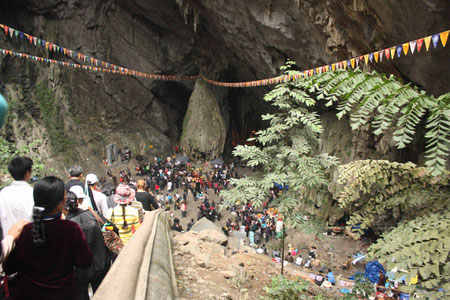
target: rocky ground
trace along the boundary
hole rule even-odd
[[[255,249],[244,244],[248,243],[232,237],[227,238],[216,225],[205,219],[200,219],[190,231],[183,233],[173,232],[174,262],[180,299],[257,299],[266,295],[263,287],[270,285],[271,277],[280,275],[281,265],[273,262],[270,256],[256,253]],[[307,295],[311,296],[319,294],[325,295],[328,300],[336,297],[336,288],[332,290],[321,289],[313,284],[309,284]],[[288,264],[285,268],[285,277],[294,278],[301,276],[308,277],[307,270]],[[335,263],[339,265],[339,252],[334,253],[330,251],[324,253],[319,246],[319,258],[330,263],[334,260],[327,256],[335,256]],[[342,237],[336,237],[331,240],[326,239],[323,243],[325,248],[331,242],[339,247],[352,242]],[[333,268],[338,280],[340,276],[347,277],[349,273],[344,273],[340,270]]]

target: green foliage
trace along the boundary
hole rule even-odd
[[[294,226],[300,225],[298,220],[294,217],[302,205],[309,205],[321,199],[327,199],[328,195],[326,190],[328,183],[326,170],[337,164],[337,158],[324,154],[316,154],[317,147],[322,128],[319,115],[311,110],[316,102],[303,88],[299,82],[286,82],[278,85],[271,91],[265,95],[264,100],[270,103],[278,109],[276,113],[263,115],[262,119],[269,122],[269,127],[255,133],[256,137],[248,140],[255,140],[258,146],[239,145],[232,153],[246,162],[247,166],[261,168],[264,174],[263,176],[251,176],[240,179],[231,179],[233,189],[221,192],[228,204],[238,201],[252,202],[255,207],[261,206],[267,200],[275,182],[289,186],[274,203],[282,214],[292,216],[288,220]],[[281,68],[290,76],[298,73],[289,69],[292,62],[288,62],[288,66]]]
[[[55,99],[53,92],[48,88],[42,84],[36,85],[36,96],[39,102],[42,118],[48,134],[48,137],[55,152],[57,153],[65,151],[73,145],[73,141],[68,137],[64,130],[64,125],[62,117],[60,113],[60,108],[59,104]]]
[[[268,296],[262,299],[284,300],[288,300],[309,299],[311,298],[306,292],[308,288],[308,283],[303,280],[299,281],[295,281],[289,280],[280,276],[278,277],[272,277],[271,282],[271,286],[265,286],[264,289]]]
[[[406,276],[406,281],[409,282],[411,278],[419,276],[419,286],[427,290],[428,294],[434,299],[450,297],[450,292],[445,295],[441,292],[437,292],[437,288],[442,288],[447,291],[450,291],[450,267],[449,261],[450,247],[450,214],[447,210],[446,212],[427,215],[401,224],[390,232],[386,234],[368,249],[368,252],[371,257],[387,263],[388,269],[396,267],[400,270],[405,270],[408,272]],[[411,294],[417,285],[410,285],[408,286],[402,286],[401,289]],[[402,272],[397,272],[399,278],[402,276]]]
[[[446,204],[446,200],[450,192],[449,181],[449,173],[445,172],[438,176],[432,176],[430,171],[425,168],[418,168],[414,163],[400,163],[381,160],[365,160],[361,161],[355,161],[345,165],[339,166],[339,175],[338,182],[343,188],[338,197],[338,201],[341,208],[349,210],[352,214],[348,223],[353,226],[360,225],[360,229],[355,233],[358,238],[363,230],[378,224],[384,225],[384,221],[406,217],[413,213],[417,215],[422,211],[428,213],[442,209]]]
[[[2,137],[0,137],[0,166],[3,173],[6,174],[8,173],[7,168],[8,165],[11,160],[12,159],[18,156],[27,156],[33,158],[33,174],[39,178],[45,174],[46,170],[42,161],[38,155],[39,153],[38,148],[42,142],[38,140],[35,140],[31,143],[22,147],[18,148],[16,144],[8,141]],[[2,186],[8,184],[8,182],[1,182]],[[49,172],[54,172],[54,170],[50,168]]]
[[[364,125],[371,125],[374,134],[379,135],[394,127],[394,140],[398,149],[402,149],[413,141],[417,127],[421,120],[426,118],[427,139],[426,164],[433,175],[437,175],[445,171],[445,164],[450,152],[448,146],[450,142],[450,93],[441,96],[437,99],[414,87],[402,84],[392,75],[388,78],[375,73],[367,73],[355,68],[355,70],[340,70],[320,74],[297,81],[305,90],[317,95],[317,99],[325,100],[328,107],[337,102],[338,118],[349,115],[351,122],[351,128],[355,130],[360,128]]]

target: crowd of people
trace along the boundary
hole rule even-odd
[[[3,236],[1,244],[1,260],[4,264],[4,271],[8,274],[15,274],[15,284],[9,289],[14,295],[14,299],[89,299],[89,286],[94,294],[120,251],[140,226],[143,221],[145,212],[156,209],[173,210],[181,210],[181,216],[186,217],[188,198],[198,203],[199,217],[217,218],[216,203],[208,198],[207,190],[212,189],[217,195],[220,190],[228,187],[229,180],[234,171],[234,166],[228,167],[216,165],[211,169],[204,167],[196,168],[188,163],[179,162],[170,157],[164,160],[158,157],[144,165],[136,167],[136,173],[132,175],[130,169],[119,171],[119,180],[109,169],[107,173],[114,183],[106,182],[105,178],[99,178],[93,173],[84,176],[82,167],[74,165],[69,168],[69,179],[65,184],[61,179],[54,177],[44,177],[37,181],[33,188],[29,183],[32,172],[33,161],[26,157],[16,157],[9,164],[8,169],[14,180],[11,185],[0,191],[0,219]],[[174,230],[183,231],[176,218],[173,225]],[[187,227],[194,224],[193,218]]]
[[[113,192],[105,194],[101,192],[101,182],[95,174],[87,174],[83,183],[83,169],[77,165],[69,167],[70,179],[65,183],[59,178],[50,176],[42,178],[35,183],[33,187],[28,183],[32,173],[33,161],[26,157],[16,157],[8,164],[8,169],[14,181],[0,192],[0,222],[2,230],[1,257],[6,274],[15,274],[15,284],[8,289],[15,299],[89,299],[89,286],[96,291],[120,251],[139,227],[143,220],[145,212],[159,208],[157,201],[148,191],[144,180],[139,180],[135,186],[125,181],[112,188]]]

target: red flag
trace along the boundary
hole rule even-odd
[[[422,39],[417,40],[417,51],[420,52],[422,46],[424,41],[423,37]]]
[[[391,49],[387,48],[384,50],[386,58],[389,59],[390,57],[390,50]]]
[[[8,35],[8,33],[9,27],[5,25],[4,28],[5,34]]]

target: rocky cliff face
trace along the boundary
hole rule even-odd
[[[278,74],[278,67],[289,58],[297,61],[299,68],[305,69],[394,45],[448,29],[450,3],[446,0],[283,0],[215,1],[197,0],[133,0],[125,1],[105,0],[29,0],[25,1],[3,1],[0,5],[0,18],[1,22],[44,39],[109,62],[148,73],[196,75],[200,73],[214,80],[239,81],[270,77]],[[37,138],[45,142],[40,148],[48,163],[62,169],[72,162],[81,162],[88,169],[101,162],[106,144],[114,142],[120,147],[127,145],[135,152],[146,154],[169,151],[171,147],[183,134],[183,123],[194,86],[194,82],[177,82],[171,83],[118,75],[98,74],[24,61],[9,57],[0,57],[0,90],[10,101],[17,117],[10,121],[4,130],[10,140],[25,143]],[[251,131],[260,127],[259,115],[268,109],[260,99],[269,88],[232,89],[209,87],[219,108],[211,118],[223,119],[227,137],[225,149],[233,142],[244,141]],[[393,73],[420,86],[436,96],[449,91],[450,81],[448,74],[450,51],[441,48],[429,53],[425,52],[376,66],[379,71]],[[51,54],[0,34],[0,47],[65,60],[62,56]]]

